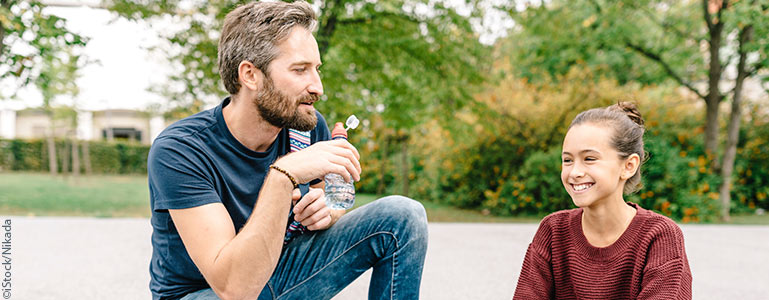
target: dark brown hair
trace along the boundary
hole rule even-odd
[[[300,1],[289,3],[279,1],[277,2],[254,2],[238,7],[226,15],[218,47],[218,56],[219,72],[226,90],[231,94],[237,94],[240,88],[240,84],[238,80],[238,66],[243,61],[248,61],[252,63],[266,75],[268,75],[268,66],[278,54],[278,45],[286,39],[288,35],[295,26],[301,26],[309,31],[313,31],[317,23],[315,12],[308,3]]]
[[[635,174],[626,181],[623,191],[627,195],[635,192],[641,188],[641,166],[645,159],[645,155],[643,137],[645,131],[643,119],[635,104],[630,102],[618,102],[617,104],[602,108],[596,108],[584,111],[577,115],[568,128],[585,123],[589,123],[606,126],[613,129],[613,134],[610,138],[611,144],[619,154],[621,159],[625,159],[634,153],[639,155],[640,159],[638,168]]]

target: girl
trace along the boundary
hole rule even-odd
[[[635,105],[626,101],[604,108],[596,108],[582,112],[572,121],[563,143],[561,180],[577,208],[554,213],[544,218],[527,251],[514,297],[520,299],[691,299],[691,274],[685,251],[683,236],[679,227],[670,219],[624,200],[622,195],[637,191],[641,180],[640,167],[644,159],[643,140],[644,122]]]

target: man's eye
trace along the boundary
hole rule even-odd
[[[293,70],[296,72],[302,72],[306,71],[306,68],[297,68]]]

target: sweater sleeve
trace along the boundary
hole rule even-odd
[[[662,228],[655,241],[650,247],[648,257],[649,259],[648,264],[643,273],[640,292],[637,299],[692,299],[692,277],[684,247],[683,235],[679,227],[671,221]]]
[[[551,258],[549,254],[551,235],[552,235],[547,217],[542,222],[532,242],[528,247],[522,267],[513,299],[553,299],[554,295],[554,281],[552,271]]]

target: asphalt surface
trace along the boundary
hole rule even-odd
[[[0,226],[7,218],[11,220],[10,266],[11,299],[150,299],[148,265],[151,250],[150,240],[151,228],[148,219],[118,219],[0,216]],[[513,293],[526,249],[536,229],[537,224],[474,224],[434,223],[429,225],[429,245],[423,277],[421,299],[510,299]],[[682,225],[687,251],[693,275],[694,299],[769,299],[769,226],[705,225]],[[333,299],[338,300],[366,299],[369,273],[367,272]],[[6,227],[2,228],[3,238],[0,242],[7,240]],[[0,276],[0,283],[7,277]]]

